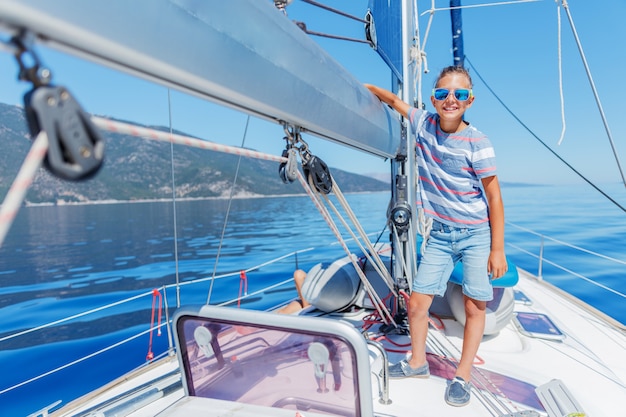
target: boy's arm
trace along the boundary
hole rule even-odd
[[[489,216],[491,231],[491,249],[488,264],[488,272],[492,274],[492,279],[496,279],[501,277],[506,273],[508,268],[504,248],[504,210],[499,183],[496,175],[482,179],[483,188],[484,188],[489,208]]]
[[[390,91],[370,84],[364,84],[366,88],[367,88],[374,94],[383,102],[389,105],[393,108],[404,117],[408,117],[408,112],[410,108],[410,105],[401,100],[399,97]]]

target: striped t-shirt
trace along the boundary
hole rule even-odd
[[[480,179],[496,175],[495,152],[490,140],[482,133],[470,125],[458,133],[448,134],[439,128],[439,115],[415,108],[411,108],[408,113],[411,127],[416,136],[416,154],[420,183],[420,200],[416,203],[423,208],[425,215],[451,226],[470,228],[486,227],[489,223],[488,205],[481,184]]]

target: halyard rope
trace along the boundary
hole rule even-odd
[[[393,280],[391,276],[380,257],[377,250],[374,247],[348,203],[344,195],[341,191],[337,183],[333,180],[333,191],[341,205],[357,230],[361,238],[367,247],[367,250],[362,246],[360,241],[354,234],[339,212],[329,199],[327,195],[323,195],[325,200],[342,222],[344,226],[349,232],[377,272],[385,282],[388,287],[397,298],[397,294],[394,288]]]
[[[126,123],[93,116],[92,120],[96,126],[109,131],[154,140],[243,156],[252,158],[286,163],[287,159],[282,157],[233,146],[224,145],[176,134],[149,129]],[[42,130],[35,139],[32,146],[3,202],[0,212],[0,247],[1,247],[19,209],[23,203],[28,189],[34,178],[48,150],[48,137]]]
[[[280,162],[286,162],[286,158],[256,151],[233,146],[225,145],[181,135],[158,131],[130,124],[97,117],[93,117],[92,120],[98,127],[112,132],[128,134],[133,136],[165,142],[171,142],[182,145],[237,155],[258,159]]]
[[[343,248],[346,254],[351,255],[350,251],[346,244],[328,210],[321,200],[317,193],[314,193],[300,171],[298,169],[297,176],[299,181],[319,211],[333,233]],[[396,325],[395,321],[387,309],[383,305],[380,299],[362,270],[357,263],[355,258],[350,256],[350,260],[358,274],[360,279],[372,300],[376,309],[385,323]],[[333,181],[333,187],[335,184],[333,179]]]
[[[46,133],[41,131],[35,139],[13,183],[6,196],[0,209],[0,248],[23,202],[28,189],[34,178],[48,150],[48,138]]]

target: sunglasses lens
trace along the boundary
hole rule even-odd
[[[468,100],[471,96],[471,90],[467,89],[458,89],[454,91],[454,97],[460,101],[464,101]],[[442,88],[438,88],[433,90],[433,95],[436,100],[441,101],[446,100],[450,92],[449,89]]]
[[[470,95],[470,90],[466,89],[456,89],[454,93],[456,99],[460,101],[465,101],[469,99]]]
[[[449,90],[447,89],[442,88],[438,88],[433,91],[433,95],[435,99],[440,101],[446,99],[449,93]]]

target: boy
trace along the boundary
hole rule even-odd
[[[452,66],[443,69],[437,80],[431,98],[436,114],[412,107],[391,92],[372,85],[365,84],[381,101],[389,105],[409,120],[412,129],[416,136],[416,151],[420,180],[420,203],[425,215],[433,219],[433,226],[413,284],[408,309],[412,356],[390,367],[390,377],[426,377],[430,376],[426,353],[426,341],[428,329],[428,311],[435,295],[443,296],[454,265],[458,260],[463,262],[463,289],[466,318],[461,358],[453,380],[448,382],[445,394],[446,403],[455,406],[468,405],[470,398],[470,380],[472,364],[484,332],[486,304],[493,296],[490,280],[503,276],[507,270],[504,248],[504,210],[496,171],[494,150],[488,138],[463,119],[465,111],[470,108],[474,100],[471,78],[467,70],[461,67]]]

